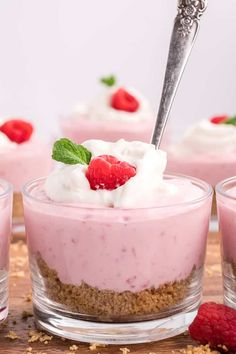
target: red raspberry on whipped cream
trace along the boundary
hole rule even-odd
[[[33,132],[33,128],[32,124],[23,120],[19,119],[13,119],[5,122],[0,126],[0,131],[6,135],[10,140],[19,144],[20,144],[29,140]]]
[[[129,92],[122,88],[120,88],[112,95],[111,100],[111,104],[112,108],[117,109],[115,110],[120,110],[128,112],[136,112],[139,108],[140,105],[138,100],[132,95]]]
[[[226,119],[230,118],[226,115],[222,115],[224,116],[217,116],[213,117],[210,119],[211,123],[216,124],[220,124],[226,121],[228,120]]]
[[[86,176],[89,182],[91,189],[95,190],[100,189],[113,190],[123,185],[132,177],[136,175],[136,168],[128,163],[124,161],[119,161],[116,157],[109,155],[102,155],[92,159],[87,169]]]
[[[48,177],[45,182],[44,189],[46,194],[49,199],[59,202],[68,203],[79,203],[100,206],[98,207],[130,208],[147,207],[155,205],[158,197],[158,202],[161,203],[161,198],[172,197],[178,193],[178,188],[167,181],[165,181],[163,175],[166,165],[166,153],[158,149],[153,145],[137,141],[129,142],[122,139],[115,142],[110,142],[99,140],[88,140],[81,144],[77,144],[66,138],[62,138],[55,142],[53,147],[52,158],[62,164],[56,167]]]

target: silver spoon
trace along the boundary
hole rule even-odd
[[[186,65],[195,41],[199,29],[200,19],[204,12],[207,6],[207,0],[178,0],[178,13],[176,17],[171,39],[167,64],[161,99],[160,105],[151,142],[153,144],[158,148],[159,148],[162,137],[169,115],[184,69]]]

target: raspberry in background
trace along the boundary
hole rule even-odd
[[[112,95],[111,100],[111,104],[112,108],[117,109],[115,110],[120,110],[128,112],[136,112],[139,108],[140,105],[137,99],[123,88],[120,88]]]
[[[199,308],[198,313],[192,324],[190,325],[189,330],[190,335],[193,339],[198,341],[202,344],[209,344],[212,348],[216,348],[224,346],[230,351],[236,351],[236,310],[221,304],[218,304],[211,302],[203,304]]]
[[[32,124],[21,119],[14,119],[4,122],[0,127],[0,131],[6,135],[10,140],[19,144],[20,144],[29,140],[33,132],[33,128]]]
[[[213,117],[210,119],[211,123],[216,124],[221,124],[229,119],[230,118],[226,115],[221,115],[223,116],[217,116]]]
[[[86,172],[86,176],[90,184],[91,189],[95,190],[100,189],[113,190],[123,185],[132,177],[136,175],[136,168],[128,163],[124,161],[119,161],[116,157],[109,155],[102,155],[92,159],[88,167]]]

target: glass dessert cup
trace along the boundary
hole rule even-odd
[[[0,180],[0,322],[7,318],[8,312],[8,282],[9,260],[9,244],[11,231],[12,199],[12,187],[8,183],[3,180]]]
[[[23,192],[26,232],[28,241],[29,255],[33,292],[33,303],[36,322],[40,327],[57,335],[75,340],[89,342],[123,344],[156,341],[176,335],[186,330],[196,314],[201,299],[202,279],[212,195],[212,188],[201,180],[180,176],[164,176],[167,180],[173,178],[189,180],[202,191],[199,197],[187,202],[152,208],[130,209],[101,208],[92,206],[56,203],[47,199],[41,190],[45,179],[39,179],[25,185]]]
[[[216,193],[218,214],[221,236],[221,244],[222,266],[223,277],[224,295],[224,302],[229,306],[236,308],[236,177],[232,177],[219,183],[216,187]]]

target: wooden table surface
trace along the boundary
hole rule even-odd
[[[28,342],[30,338],[30,330],[36,330],[33,317],[27,317],[32,315],[32,307],[30,297],[30,283],[27,262],[27,249],[24,241],[20,241],[15,238],[11,246],[11,261],[10,284],[10,311],[8,319],[0,328],[0,353],[8,354],[17,353],[49,354],[53,353],[78,354],[84,354],[90,352],[89,344],[83,344],[67,340],[63,340],[54,336],[51,340],[47,340],[47,337],[43,336],[34,342]],[[222,286],[220,260],[219,235],[215,234],[209,234],[207,256],[207,264],[205,272],[204,289],[204,301],[210,301],[222,302]],[[185,334],[166,340],[159,342],[147,344],[131,345],[127,346],[131,353],[138,354],[145,353],[149,354],[160,353],[179,353],[180,349],[186,348],[187,345],[197,345],[190,338],[186,332]],[[126,346],[107,346],[106,348],[98,347],[92,352],[103,354],[107,353],[118,354],[122,354],[122,349]],[[14,331],[18,338],[14,339],[8,338],[9,331]]]

